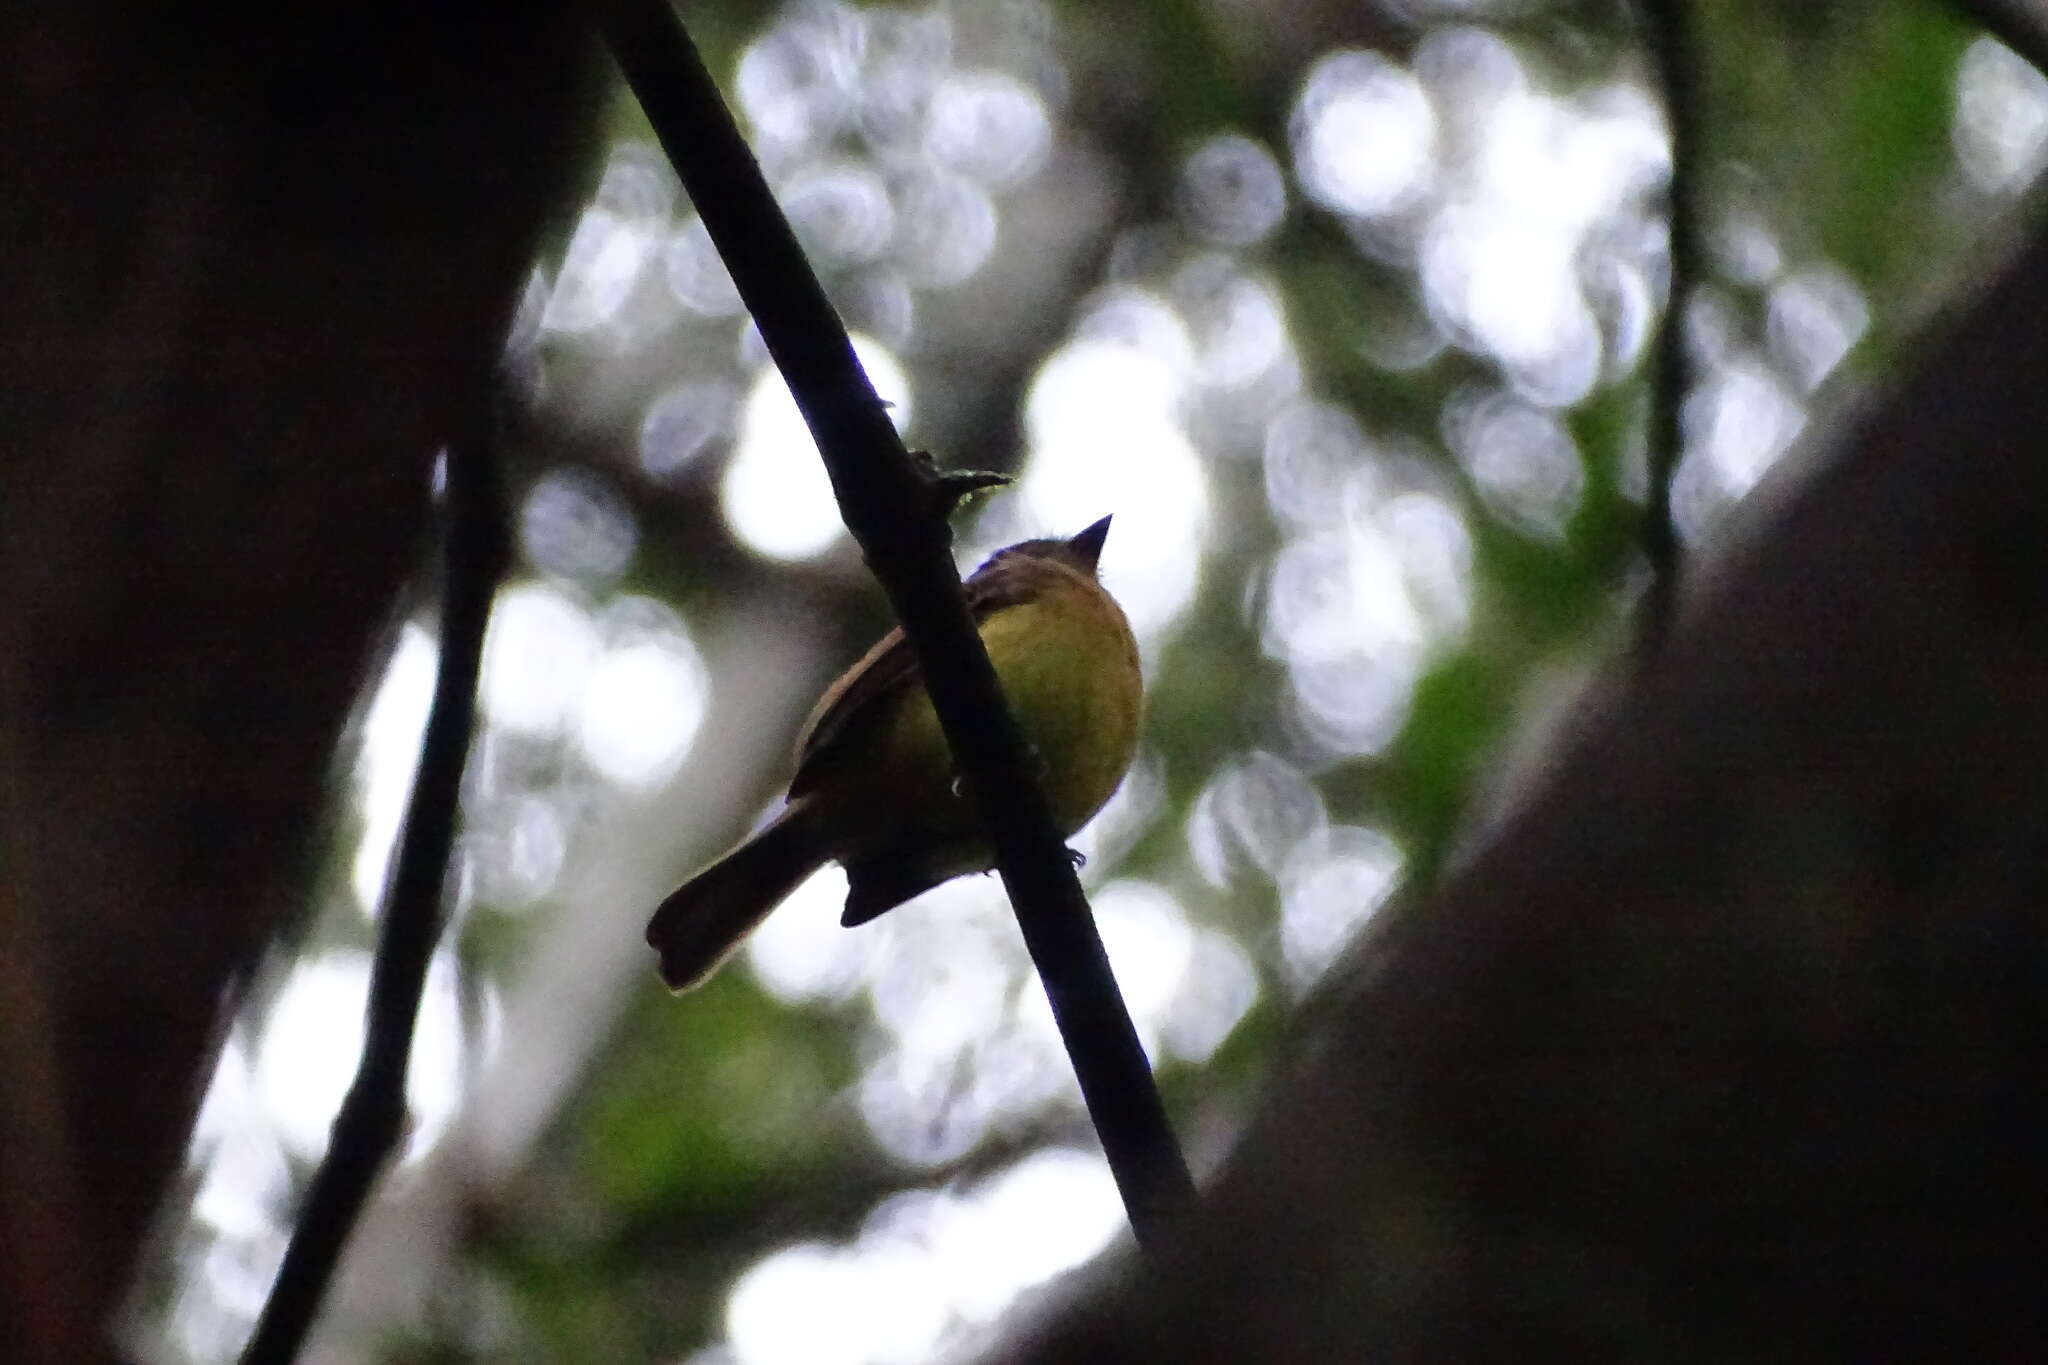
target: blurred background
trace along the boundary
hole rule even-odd
[[[908,441],[946,464],[1013,471],[1019,482],[960,519],[963,570],[998,545],[1115,515],[1103,576],[1131,613],[1146,663],[1150,714],[1136,770],[1076,847],[1120,982],[1198,1171],[1232,1140],[1290,1008],[1380,904],[1433,876],[1513,755],[1512,739],[1615,646],[1638,589],[1649,360],[1669,290],[1664,211],[1672,158],[1645,32],[1627,4],[1426,0],[1086,4],[962,0],[928,6],[698,3],[685,15]],[[707,1365],[861,1365],[963,1358],[1123,1233],[1121,1210],[997,882],[959,880],[856,932],[839,929],[836,871],[807,884],[706,990],[669,998],[639,934],[653,903],[772,808],[799,722],[822,685],[889,625],[802,427],[688,201],[622,90],[583,198],[532,266],[506,362],[530,418],[509,460],[520,556],[492,620],[449,935],[430,979],[414,1059],[409,1143],[366,1218],[312,1349],[316,1360],[685,1360]],[[1681,333],[1695,369],[1673,499],[1682,536],[1702,539],[1798,434],[1884,370],[1972,264],[2044,154],[2048,83],[1939,3],[1734,4],[1694,7],[1704,274]],[[401,609],[339,754],[336,804],[304,933],[267,965],[220,1058],[189,1157],[188,1193],[133,1309],[131,1339],[146,1358],[212,1362],[234,1353],[255,1316],[355,1061],[378,898],[407,791],[437,656],[429,592]]]

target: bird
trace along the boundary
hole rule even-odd
[[[669,895],[652,914],[646,933],[666,985],[677,993],[702,985],[789,893],[828,861],[843,865],[850,885],[840,923],[859,926],[950,878],[991,869],[994,857],[975,811],[961,791],[918,664],[899,625],[824,691],[803,728],[785,804],[764,826]],[[1098,562],[1112,519],[1106,516],[1070,538],[1030,539],[996,551],[962,584],[967,604],[1020,729],[1038,753],[1046,797],[1063,836],[1072,836],[1108,802],[1134,761],[1143,715],[1144,689],[1137,647],[1126,614],[1098,580]]]

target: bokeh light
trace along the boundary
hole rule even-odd
[[[350,884],[357,906],[366,914],[374,912],[381,903],[387,873],[410,793],[421,736],[431,702],[438,652],[432,637],[417,624],[404,625],[363,716],[355,778],[355,801],[362,829],[351,865]]]
[[[357,951],[338,951],[309,959],[294,968],[281,987],[256,1049],[249,1098],[261,1121],[276,1133],[285,1147],[300,1157],[317,1156],[326,1149],[331,1122],[354,1074],[363,1038],[363,1013],[369,982],[370,957]],[[414,1157],[429,1147],[451,1118],[460,1093],[459,1078],[467,1046],[488,1050],[494,1030],[495,1004],[487,1004],[478,1039],[467,1039],[452,960],[443,952],[431,963],[417,1021],[406,1091],[412,1117],[405,1152]]]
[[[685,473],[719,438],[731,429],[741,398],[737,386],[725,379],[684,379],[648,406],[640,428],[639,455],[642,470],[657,479],[668,480]]]
[[[1313,66],[1295,103],[1292,124],[1295,171],[1307,194],[1323,207],[1356,220],[1365,240],[1416,261],[1426,301],[1439,326],[1462,344],[1498,359],[1519,389],[1537,401],[1554,406],[1583,398],[1601,371],[1601,329],[1587,295],[1587,274],[1606,275],[1605,293],[1626,300],[1634,289],[1632,268],[1611,258],[1591,273],[1582,268],[1603,236],[1626,231],[1626,212],[1638,212],[1668,174],[1668,153],[1654,103],[1634,85],[1600,85],[1564,98],[1539,88],[1510,43],[1481,29],[1450,27],[1430,31],[1416,47],[1412,73],[1371,52],[1339,52]]]
[[[1403,862],[1397,845],[1388,836],[1371,829],[1352,826],[1332,826],[1319,830],[1293,847],[1279,877],[1282,895],[1281,944],[1289,974],[1297,986],[1312,981],[1382,905],[1396,887]]]
[[[844,932],[837,923],[849,887],[844,870],[830,864],[813,875],[788,898],[747,941],[746,958],[757,979],[774,997],[793,1005],[844,1002],[864,987],[875,967],[876,952],[891,938],[887,919],[863,932]]]
[[[1263,636],[1268,655],[1287,664],[1290,696],[1307,738],[1336,755],[1377,753],[1396,733],[1406,714],[1409,697],[1432,653],[1463,629],[1469,612],[1471,552],[1463,522],[1438,495],[1418,489],[1385,496],[1367,477],[1347,487],[1343,523],[1309,531],[1292,539],[1275,557],[1267,581]]]
[[[1139,325],[1123,337],[1082,334],[1049,358],[1030,388],[1025,418],[1032,451],[1017,488],[1028,524],[1070,535],[1107,513],[1117,517],[1101,557],[1101,575],[1121,601],[1142,641],[1156,634],[1187,604],[1195,588],[1208,509],[1207,480],[1178,416],[1193,357],[1191,344],[1163,301],[1128,296],[1108,301],[1095,316],[1101,333],[1121,328],[1104,316],[1121,312]]]
[[[1044,161],[1052,139],[1048,113],[1039,95],[1022,82],[1004,73],[984,70],[951,72],[932,90],[924,149],[931,159],[994,189],[1013,186],[1025,181]]]
[[[706,318],[729,318],[741,314],[744,304],[701,219],[693,216],[667,238],[661,249],[666,282],[673,297],[686,310]]]
[[[1206,140],[1187,157],[1182,169],[1179,191],[1181,211],[1198,234],[1225,247],[1246,247],[1263,240],[1279,226],[1287,209],[1287,189],[1281,170],[1268,149],[1241,134],[1220,134]]]
[[[498,596],[487,633],[480,684],[480,707],[490,724],[530,735],[557,733],[578,701],[603,644],[596,622],[585,605],[561,587],[530,580],[507,587]]]
[[[785,1248],[754,1264],[735,1284],[726,1308],[727,1345],[738,1365],[908,1365],[961,1351],[1012,1299],[1079,1264],[1106,1245],[1122,1226],[1122,1208],[1098,1156],[1050,1147],[1031,1154],[964,1190],[907,1191],[878,1207],[851,1243],[806,1242]]]
[[[608,328],[643,325],[645,320],[622,316],[638,282],[663,245],[679,190],[674,174],[655,147],[634,141],[616,148],[595,194],[571,237],[539,322],[543,332],[587,336]]]
[[[1544,91],[1532,82],[1511,45],[1478,30],[1454,29],[1432,33],[1416,51],[1417,71],[1439,100],[1460,110],[1465,170],[1423,233],[1420,263],[1425,295],[1450,334],[1494,356],[1528,396],[1553,407],[1584,397],[1599,372],[1600,337],[1577,265],[1585,246],[1633,206],[1637,212],[1668,177],[1669,158],[1660,118],[1648,93],[1629,85],[1596,86],[1567,98]]]
[[[1980,190],[2006,193],[2018,189],[2039,170],[2048,151],[2048,77],[1992,38],[1980,36],[1968,48],[1959,69],[1953,139],[1961,169]]]
[[[600,588],[617,579],[632,560],[638,535],[630,510],[610,482],[585,469],[557,468],[542,476],[528,492],[519,515],[520,548],[530,564],[546,572]]]
[[[1584,482],[1582,454],[1555,414],[1507,394],[1467,392],[1453,396],[1445,405],[1443,419],[1445,443],[1464,466],[1486,506],[1502,520],[1534,535],[1560,539],[1577,504]]]
[[[1196,866],[1213,887],[1227,887],[1244,871],[1272,878],[1297,846],[1321,833],[1328,823],[1322,794],[1299,768],[1271,752],[1255,751],[1222,766],[1196,801],[1188,821],[1187,836]]]
[[[1430,101],[1413,75],[1372,51],[1345,51],[1324,56],[1310,70],[1294,109],[1292,129],[1296,173],[1308,195],[1337,212],[1373,217],[1395,213],[1415,202],[1430,187],[1435,169],[1436,118]]]
[[[902,189],[904,230],[900,266],[913,282],[926,287],[943,287],[961,283],[981,268],[994,248],[999,225],[995,205],[985,190],[969,178],[936,170],[910,177]]]
[[[824,268],[871,261],[885,248],[896,229],[895,207],[879,174],[865,163],[836,158],[800,168],[784,180],[778,198],[807,255]]]
[[[1687,442],[1725,498],[1745,492],[1790,444],[1805,424],[1806,411],[1786,380],[1759,357],[1747,356],[1733,360],[1688,400],[1686,411]]]
[[[1777,282],[1770,291],[1765,332],[1773,360],[1805,393],[1812,393],[1832,373],[1866,331],[1871,316],[1861,290],[1838,268],[1819,266],[1799,271]]]
[[[814,442],[786,382],[771,365],[760,370],[742,407],[738,444],[720,487],[721,508],[736,537],[760,554],[779,560],[805,560],[824,553],[844,535],[844,526]],[[900,433],[911,421],[911,393],[908,378],[886,347],[871,339],[855,336],[855,352],[874,389],[886,404]]]
[[[609,605],[600,624],[608,645],[595,660],[576,706],[573,727],[580,749],[600,775],[617,785],[645,788],[665,782],[681,764],[705,714],[709,699],[708,673],[679,616],[663,604],[642,596],[623,596]]]

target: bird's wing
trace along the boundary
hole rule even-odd
[[[880,700],[908,686],[921,685],[921,670],[900,626],[894,628],[828,688],[814,708],[798,743],[797,769],[789,790],[792,797],[802,795],[824,771],[831,767],[835,753],[848,738],[860,729],[863,718],[881,715]],[[978,626],[996,612],[1024,602],[1029,579],[1016,564],[999,559],[982,567],[962,585],[971,615]]]

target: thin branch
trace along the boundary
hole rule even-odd
[[[701,216],[823,456],[847,526],[864,552],[923,667],[928,691],[960,771],[981,812],[1028,949],[1039,972],[1090,1113],[1141,1246],[1159,1250],[1172,1223],[1194,1206],[1194,1189],[1026,745],[1010,713],[961,595],[940,495],[908,456],[854,356],[850,342],[693,45],[666,0],[615,0],[604,12],[608,44]]]
[[[1691,37],[1689,0],[1644,0],[1641,7],[1659,74],[1671,159],[1668,195],[1669,290],[1653,361],[1648,429],[1648,493],[1642,526],[1642,544],[1653,575],[1642,617],[1642,645],[1653,651],[1661,641],[1674,605],[1682,554],[1672,513],[1672,483],[1683,448],[1683,406],[1693,380],[1685,339],[1686,317],[1702,262],[1697,183],[1697,57]]]
[[[340,1254],[380,1171],[403,1135],[408,1060],[426,972],[443,925],[443,891],[456,828],[460,788],[475,721],[475,694],[488,611],[510,552],[499,477],[485,442],[464,440],[448,450],[443,507],[443,582],[439,664],[415,782],[385,900],[368,996],[365,1043],[355,1078],[336,1118],[328,1151],[307,1193],[276,1281],[242,1357],[243,1365],[284,1365],[294,1359],[327,1288]]]

